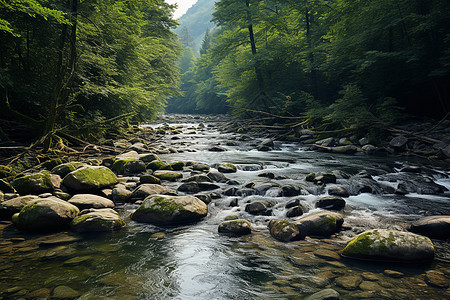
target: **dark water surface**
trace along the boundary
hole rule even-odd
[[[450,214],[450,194],[431,196],[411,194],[405,196],[364,194],[347,198],[347,205],[343,213],[347,230],[329,239],[312,239],[289,243],[278,242],[269,235],[267,225],[270,219],[285,218],[284,206],[291,198],[278,196],[268,191],[265,196],[249,196],[239,201],[240,207],[228,207],[232,196],[215,200],[210,204],[208,217],[199,223],[183,227],[165,228],[133,222],[129,217],[138,206],[131,203],[118,208],[128,226],[117,233],[80,235],[69,233],[60,233],[44,235],[31,235],[20,232],[7,222],[0,223],[0,299],[32,298],[33,292],[49,293],[57,286],[67,286],[79,292],[81,299],[300,299],[326,288],[336,289],[343,299],[450,299],[450,289],[429,286],[425,280],[425,272],[436,269],[450,277],[450,244],[444,241],[435,241],[437,257],[430,265],[410,265],[378,264],[339,258],[322,258],[315,254],[319,250],[329,250],[338,253],[353,236],[367,229],[384,228],[404,230],[411,222],[423,216]],[[239,139],[239,135],[219,133],[220,126],[201,130],[186,129],[199,123],[177,125],[183,132],[178,140],[172,140],[173,134],[163,138],[167,146],[180,150],[193,150],[197,151],[159,155],[165,162],[194,161],[210,164],[228,162],[238,165],[238,172],[226,176],[241,183],[259,179],[258,174],[263,171],[287,178],[273,181],[283,184],[305,185],[305,176],[312,172],[328,172],[336,170],[354,174],[364,170],[375,176],[398,171],[398,166],[404,162],[400,158],[345,156],[305,151],[298,144],[276,142],[276,151],[262,152],[254,151],[257,141],[239,142],[239,146],[225,146],[229,151],[218,153],[206,151],[207,147],[213,144]],[[231,237],[219,235],[216,228],[225,218],[232,215],[249,220],[252,224],[253,234],[242,237]],[[251,216],[244,211],[245,202],[256,197],[274,202],[273,216]],[[450,187],[449,170],[432,167],[417,161],[407,163],[421,164],[439,184]],[[346,289],[337,283],[338,278],[351,275],[361,278],[362,282],[354,291]],[[312,213],[317,212],[312,203],[319,196],[305,195],[304,206]],[[387,269],[403,272],[402,278],[393,278],[382,273]],[[262,169],[255,171],[242,171],[249,165]],[[168,188],[175,190],[180,183],[167,183]],[[183,177],[188,177],[191,173],[185,172]]]

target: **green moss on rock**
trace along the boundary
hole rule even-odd
[[[159,160],[155,160],[147,164],[146,168],[149,169],[154,170],[152,171],[160,170],[164,168],[165,168],[166,164]]]
[[[63,183],[67,188],[76,192],[90,192],[98,190],[104,188],[112,186],[118,183],[118,179],[116,175],[109,169],[103,166],[93,167],[95,166],[87,166],[76,170],[70,173],[64,178]]]
[[[54,187],[51,180],[51,174],[47,171],[43,171],[43,172],[30,175],[26,175],[18,178],[13,181],[12,185],[18,193],[22,195],[33,194],[39,194],[53,191]]]
[[[406,232],[402,232],[393,230],[376,229],[362,233],[349,242],[343,251],[343,255],[349,257],[353,258],[373,260],[410,262],[415,261],[429,261],[433,259],[434,255],[434,246],[429,238]]]

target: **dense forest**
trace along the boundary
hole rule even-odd
[[[34,135],[46,137],[43,141],[48,147],[51,143],[71,135],[94,139],[104,134],[106,130],[120,128],[123,122],[145,120],[154,117],[156,113],[164,111],[167,97],[178,93],[179,72],[176,61],[180,53],[180,47],[177,36],[172,30],[178,24],[171,18],[174,7],[161,0],[129,1],[98,0],[89,2],[76,0],[58,1],[14,0],[0,2],[0,113],[3,120],[19,122],[34,130]],[[7,139],[5,131],[9,127],[18,128],[2,121],[2,139]]]
[[[2,126],[0,132],[2,141],[10,138],[9,130],[19,123],[30,128],[46,147],[70,135],[96,138],[131,121],[141,122],[152,118],[167,107],[170,112],[220,113],[233,111],[239,114],[254,110],[285,116],[302,116],[306,122],[334,124],[334,129],[358,125],[391,124],[406,114],[441,118],[448,113],[450,106],[450,4],[445,0],[378,0],[374,1],[324,0],[228,0],[216,1],[211,24],[204,19],[211,13],[213,0],[201,1],[189,11],[194,15],[182,17],[192,24],[208,22],[198,55],[196,55],[188,29],[179,27],[176,35],[177,22],[172,17],[173,7],[162,0],[128,1],[97,0],[93,1],[66,0],[62,1],[14,0],[0,2],[0,98]]]
[[[213,33],[207,32],[204,38],[200,57],[195,58],[189,47],[185,47],[180,62],[184,97],[174,97],[175,111],[223,112],[232,109],[240,113],[250,108],[283,115],[304,115],[309,121],[332,122],[344,127],[356,124],[371,126],[376,123],[390,124],[406,114],[440,118],[448,113],[450,106],[449,94],[450,80],[450,5],[448,1],[434,0],[327,1],[317,0],[291,1],[249,0],[245,1],[224,0],[216,2],[213,20],[218,27]]]

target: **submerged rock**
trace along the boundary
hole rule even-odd
[[[323,237],[327,237],[335,233],[340,231],[344,220],[342,215],[336,213],[330,212],[323,212],[307,216],[300,219],[295,222],[297,225],[302,235],[317,236]]]
[[[251,233],[251,224],[247,220],[239,219],[235,219],[237,220],[233,220],[225,221],[220,224],[218,228],[218,232],[224,234],[241,236],[242,235],[246,235]]]
[[[117,230],[125,226],[125,223],[117,212],[110,208],[104,208],[102,209],[90,209],[84,210],[75,218],[71,221],[71,226],[74,231],[81,232],[93,232],[112,231]]]
[[[416,234],[392,230],[376,229],[362,233],[349,242],[343,251],[343,255],[347,257],[361,259],[380,261],[417,262],[431,261],[434,257],[434,247],[430,239]]]
[[[104,188],[110,187],[118,183],[118,179],[116,175],[109,169],[103,166],[87,166],[76,170],[72,172],[65,176],[62,183],[69,189],[73,191],[78,193],[87,192],[92,192],[97,191]]]
[[[410,227],[410,231],[416,233],[432,238],[441,239],[450,239],[450,216],[428,216],[430,217],[425,217],[413,223]]]
[[[70,224],[70,222],[78,215],[79,210],[76,206],[55,197],[51,197],[43,199],[37,200],[23,207],[21,211],[13,216],[12,220],[15,225],[20,228],[29,231],[58,230]]]
[[[280,241],[284,242],[288,242],[297,240],[301,239],[301,235],[299,230],[296,224],[283,219],[279,219],[281,220],[271,220],[268,225],[271,236]]]
[[[306,300],[339,300],[340,298],[340,294],[336,291],[332,289],[325,289],[321,291],[320,291],[309,296],[304,299]]]
[[[132,215],[132,219],[139,222],[151,223],[165,225],[171,225],[191,223],[202,219],[207,215],[208,209],[207,205],[199,199],[193,196],[176,196],[154,195],[146,198],[142,204]]]

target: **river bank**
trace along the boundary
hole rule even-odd
[[[72,293],[69,298],[94,299],[101,297],[114,299],[217,298],[226,299],[243,298],[299,298],[311,296],[317,292],[344,299],[380,298],[385,299],[404,299],[419,298],[442,299],[450,296],[448,288],[450,248],[447,241],[433,238],[435,258],[424,263],[403,264],[399,255],[388,263],[357,260],[340,255],[349,242],[359,234],[374,229],[407,232],[411,225],[425,216],[450,215],[448,204],[449,170],[420,159],[407,160],[393,156],[361,156],[314,152],[298,143],[268,140],[264,137],[252,137],[245,134],[224,132],[230,123],[218,117],[193,117],[181,118],[169,116],[158,123],[144,127],[138,139],[112,141],[107,147],[121,149],[122,155],[97,155],[85,161],[93,165],[101,165],[114,171],[118,178],[91,193],[107,199],[123,222],[118,221],[101,233],[83,232],[73,224],[62,232],[43,234],[19,230],[7,220],[2,221],[0,253],[3,274],[0,282],[3,298],[59,298],[63,290]],[[144,224],[136,212],[146,197],[155,193],[170,197],[194,195],[204,204],[194,203],[201,208],[207,207],[207,214],[181,221],[176,226],[165,219]],[[342,216],[344,223],[325,234],[316,233],[302,236],[294,228],[305,229],[304,219],[324,212],[336,213]],[[73,195],[87,193],[81,188],[79,193],[65,176],[60,190],[53,188],[39,195],[43,198],[66,196],[81,211],[87,204],[74,201]],[[242,231],[250,223],[250,234],[238,235],[224,223],[234,221]],[[274,221],[287,220],[280,231],[290,233],[287,237],[274,229]],[[95,201],[94,208],[111,205],[105,201]],[[333,207],[323,198],[334,196]],[[162,160],[160,164],[152,163],[155,154]],[[5,193],[5,199],[15,199],[13,193]],[[319,293],[313,299],[324,299]],[[341,194],[337,198],[333,190]]]

